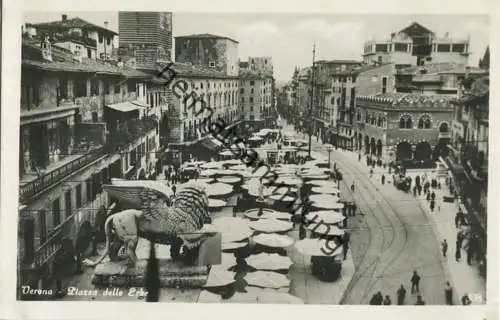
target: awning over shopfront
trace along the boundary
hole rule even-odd
[[[128,112],[135,111],[141,109],[141,107],[129,101],[125,101],[127,102],[123,102],[114,104],[107,105],[108,108],[118,111],[123,112]]]
[[[223,146],[223,143],[218,140],[212,136],[208,136],[206,137],[200,141],[202,145],[208,148],[208,149],[215,150]]]

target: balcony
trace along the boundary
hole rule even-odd
[[[87,154],[77,154],[68,156],[60,161],[48,165],[44,170],[39,172],[36,176],[30,175],[24,176],[20,182],[20,191],[19,189],[20,202],[23,202],[33,196],[58,182],[74,172],[93,162],[105,154],[105,150],[103,146],[95,146],[97,147],[90,146],[86,153]]]
[[[137,140],[138,138],[142,137],[149,132],[158,128],[158,122],[155,116],[148,116],[141,119],[131,119],[126,121],[120,122],[117,128],[110,135],[110,139],[108,147],[108,152],[115,152],[121,150]]]

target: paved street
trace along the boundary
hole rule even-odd
[[[410,279],[414,269],[421,275],[420,291],[427,304],[445,304],[444,287],[447,276],[441,260],[439,244],[428,219],[418,202],[410,195],[397,190],[391,183],[381,184],[380,177],[376,175],[370,180],[369,175],[369,170],[363,162],[358,162],[356,154],[338,149],[332,152],[331,157],[337,164],[344,176],[342,192],[350,192],[349,186],[355,180],[356,189],[353,195],[358,207],[366,221],[355,222],[357,226],[352,233],[352,248],[356,270],[351,283],[345,293],[342,304],[367,304],[373,295],[379,291],[384,295],[389,294],[394,304],[396,300],[396,292],[400,285],[404,285],[407,291],[406,304],[414,304],[417,295],[410,295]],[[313,150],[327,155],[326,149],[313,138]],[[285,132],[293,132],[292,126],[285,126]]]

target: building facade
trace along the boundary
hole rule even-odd
[[[356,114],[357,128],[355,135],[356,148],[376,157],[382,158],[387,162],[401,162],[407,165],[430,165],[440,156],[446,153],[446,147],[451,137],[451,124],[453,108],[450,102],[450,98],[439,96],[429,96],[395,93],[370,96],[357,96],[356,100],[357,110]]]
[[[167,62],[172,61],[172,12],[119,12],[118,16],[119,20],[119,49],[120,57],[129,64],[138,69],[155,70],[157,62]]]
[[[459,96],[454,102],[453,133],[453,143],[449,146],[450,152],[444,161],[453,174],[453,184],[457,194],[469,215],[468,218],[476,235],[480,241],[480,251],[481,257],[477,260],[486,259],[487,202],[488,188],[488,153],[489,119],[489,75],[470,75],[462,81],[459,92]],[[480,271],[485,275],[485,270]]]
[[[23,39],[22,60],[21,107],[19,168],[20,198],[18,243],[19,285],[29,285],[33,288],[47,288],[56,277],[62,277],[61,272],[73,272],[74,256],[78,257],[89,247],[91,235],[100,228],[100,218],[111,201],[102,190],[102,184],[109,183],[112,176],[126,178],[143,175],[156,160],[148,154],[156,154],[158,143],[158,122],[150,115],[155,112],[145,101],[147,76],[135,70],[95,60],[77,61],[73,52],[53,46],[46,38],[42,40]],[[120,114],[119,118],[112,115],[112,111]]]
[[[72,50],[76,57],[80,56],[84,58],[92,59],[111,60],[115,59],[116,48],[115,46],[117,33],[107,28],[109,22],[104,22],[104,27],[93,24],[77,17],[69,19],[67,15],[63,14],[61,20],[36,24],[26,23],[26,31],[30,36],[42,38],[46,34],[50,39],[51,43],[57,46]]]
[[[268,127],[270,123],[271,112],[274,101],[273,83],[274,81],[272,75],[267,75],[249,71],[240,73],[240,81],[239,85],[240,95],[240,110],[242,117],[246,124],[248,124],[256,129],[261,128]]]
[[[197,66],[202,66],[207,68],[211,68],[228,76],[235,77],[239,75],[239,61],[238,50],[239,42],[230,38],[211,34],[195,34],[190,35],[175,37],[175,61],[182,63],[190,63]]]
[[[176,62],[168,66],[170,75],[176,75],[167,83],[165,78],[156,78],[154,83],[166,85],[168,111],[163,114],[163,120],[161,124],[166,144],[171,151],[170,156],[172,161],[179,164],[193,156],[208,160],[215,155],[214,151],[221,147],[220,143],[210,136],[209,124],[221,118],[228,127],[237,126],[241,120],[239,110],[239,78],[227,75],[211,68]],[[202,104],[202,100],[207,111],[201,113]]]
[[[385,40],[372,40],[365,42],[364,46],[363,61],[368,64],[375,62],[380,63],[392,63],[398,66],[412,66],[416,65],[420,66],[430,63],[452,62],[467,65],[470,52],[469,48],[470,42],[468,38],[460,39],[452,38],[448,33],[441,37],[438,36],[432,31],[415,22],[403,29],[390,35],[389,39]]]

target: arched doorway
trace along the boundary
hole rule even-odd
[[[375,139],[372,137],[370,141],[370,150],[372,155],[376,155],[376,146]]]
[[[377,140],[377,146],[376,144],[377,152],[377,156],[380,157],[382,156],[382,142],[379,138],[379,140]]]
[[[439,132],[442,133],[448,133],[449,129],[448,123],[446,122],[442,122],[439,127]]]
[[[416,145],[414,159],[420,161],[427,161],[431,160],[432,150],[431,146],[428,142],[422,141],[424,142],[420,142]]]
[[[404,142],[400,142],[397,146],[396,153],[396,160],[399,161],[407,160],[412,158],[412,149],[410,143],[403,141]]]
[[[365,153],[368,154],[370,153],[370,143],[369,138],[366,134],[364,140],[365,149]]]

